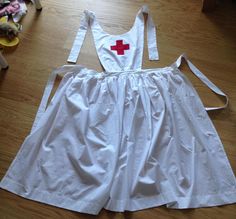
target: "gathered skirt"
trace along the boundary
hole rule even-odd
[[[97,215],[102,208],[117,212],[132,211],[164,205],[169,208],[184,209],[222,205],[236,202],[236,181],[220,139],[197,93],[187,78],[183,75],[179,69],[172,67],[110,73],[101,73],[79,66],[72,67],[63,78],[60,85],[34,130],[28,135],[6,174],[1,181],[0,187],[4,189],[29,199],[75,211]]]

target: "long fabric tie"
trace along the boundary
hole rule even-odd
[[[228,105],[229,99],[227,95],[223,92],[213,83],[195,66],[193,65],[187,57],[186,54],[182,54],[176,61],[173,65],[179,68],[181,64],[183,59],[185,60],[188,66],[194,75],[200,79],[203,83],[215,93],[225,98],[226,101],[224,105],[223,106],[215,107],[205,107],[206,110],[209,111],[223,109],[227,107]]]

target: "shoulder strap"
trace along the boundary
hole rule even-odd
[[[144,14],[147,14],[147,18],[146,22],[147,28],[147,44],[148,48],[149,60],[159,60],[159,55],[157,47],[156,26],[155,28],[155,26],[152,18],[150,14],[149,9],[147,5],[144,5],[139,11],[137,14],[137,17],[142,21],[143,25],[143,29],[144,31],[144,26],[145,22],[144,18]]]
[[[82,15],[82,16],[79,28],[76,35],[73,45],[70,52],[69,57],[68,56],[67,62],[74,63],[76,63],[77,60],[83,43],[87,32],[87,30],[89,26],[89,11],[85,10]]]
[[[191,63],[185,54],[182,54],[176,61],[173,65],[174,66],[178,68],[179,68],[182,62],[182,58],[183,59],[187,62],[188,66],[194,75],[198,77],[203,83],[215,93],[219,95],[224,97],[226,100],[225,104],[223,106],[215,107],[206,107],[204,108],[208,111],[222,109],[226,108],[228,105],[229,100],[227,95],[224,93],[213,83],[195,66]]]

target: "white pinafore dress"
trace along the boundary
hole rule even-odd
[[[91,27],[99,59],[106,71],[98,72],[79,65],[68,65],[60,67],[52,73],[47,85],[31,132],[25,140],[18,153],[0,184],[1,188],[26,198],[74,211],[92,214],[98,214],[102,208],[118,212],[139,210],[164,205],[169,208],[184,209],[222,205],[236,202],[236,181],[220,139],[206,111],[216,109],[225,108],[228,102],[227,96],[208,79],[189,61],[185,55],[180,56],[174,64],[165,68],[141,69],[144,41],[144,20],[143,13],[148,13],[147,7],[143,7],[138,13],[133,26],[127,33],[120,35],[110,35],[102,30],[92,12],[84,11],[80,26],[68,60],[75,63],[88,27]],[[182,59],[186,60],[188,65],[194,74],[214,92],[227,98],[225,106],[205,109],[198,95],[190,82],[178,69]],[[149,14],[146,22],[149,57],[152,60],[158,60],[158,56],[155,27]],[[64,76],[54,96],[46,109],[48,97],[53,86],[54,78],[58,73]]]

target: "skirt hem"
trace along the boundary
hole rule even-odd
[[[231,204],[236,202],[236,190],[234,190],[222,193],[184,197],[176,197],[171,193],[165,193],[150,197],[140,198],[137,199],[119,200],[110,199],[105,206],[100,205],[98,200],[90,201],[92,200],[77,200],[66,198],[62,195],[54,194],[44,191],[39,191],[35,189],[29,193],[26,188],[22,185],[8,178],[4,177],[0,183],[0,188],[6,190],[30,200],[32,200],[47,204],[66,209],[82,213],[97,215],[103,207],[104,209],[111,211],[119,212],[130,211],[136,211],[151,208],[157,207],[165,204],[167,208],[180,209],[210,207],[222,205]]]

